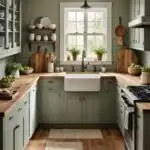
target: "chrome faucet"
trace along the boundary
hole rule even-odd
[[[87,67],[87,65],[85,65],[84,58],[86,57],[86,53],[84,49],[82,52],[82,61],[81,68],[81,72],[84,72]]]

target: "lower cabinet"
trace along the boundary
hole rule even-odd
[[[30,93],[26,94],[24,98],[24,101],[23,106],[24,104],[23,109],[23,145],[26,146],[29,140],[30,133],[29,132],[29,126],[30,128],[29,123],[29,94]]]
[[[29,107],[30,105],[29,114],[29,124],[30,122],[29,127],[30,125],[29,129],[30,127],[29,131],[30,129],[29,133],[29,137],[31,138],[33,134],[34,133],[36,128],[37,128],[38,121],[37,120],[37,112],[38,114],[37,109],[37,95],[36,97],[37,93],[37,87],[35,86],[32,88],[31,89],[29,93]]]
[[[65,119],[65,102],[63,96],[63,92],[55,91],[48,91],[50,92],[45,91],[41,99],[41,103],[40,104],[41,108],[40,113],[40,122],[45,123],[63,123]]]
[[[30,92],[26,93],[26,94],[16,105],[10,112],[8,112],[4,118],[0,118],[0,128],[1,126],[0,133],[2,132],[4,134],[0,134],[0,148],[3,150],[24,150],[26,146],[29,141],[31,135],[30,134],[30,129],[32,126],[32,131],[34,131],[36,127],[31,121],[30,123],[30,119],[34,119],[37,117],[33,117],[33,114],[35,114],[35,109],[33,106],[33,105],[30,106],[30,101],[31,100],[36,100],[35,96],[34,94],[32,99],[28,99],[30,98],[30,97],[29,93],[34,91],[31,88]],[[35,101],[31,104],[35,104],[37,102]],[[33,107],[33,112],[32,110]],[[33,128],[34,126],[34,130]],[[32,133],[33,135],[33,132]]]
[[[82,110],[83,112],[82,107],[83,107],[82,100],[81,96],[75,93],[66,93],[65,97],[66,101],[66,120],[64,120],[68,123],[81,123],[83,119],[82,112],[83,114]]]

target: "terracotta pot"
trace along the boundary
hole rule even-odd
[[[100,62],[102,59],[103,55],[97,55],[97,58]]]
[[[75,56],[72,56],[74,62],[75,61],[77,60],[77,55],[73,55]]]

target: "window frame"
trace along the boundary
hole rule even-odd
[[[107,16],[109,19],[107,21],[107,33],[109,33],[109,36],[106,35],[107,41],[107,60],[105,61],[87,61],[92,64],[112,64],[112,2],[93,2],[88,4],[94,8],[107,8]],[[65,8],[73,8],[77,7],[78,8],[84,3],[80,2],[61,2],[60,5],[60,64],[78,64],[79,61],[75,62],[71,61],[66,61],[64,60],[65,52],[64,47],[65,49],[65,39],[64,32],[65,34],[65,29],[64,27],[66,26],[65,23],[66,18],[64,17],[68,15],[65,15]]]

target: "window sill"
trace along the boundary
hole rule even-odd
[[[84,61],[85,65],[87,64],[88,65],[112,65],[112,61]],[[60,61],[60,65],[81,65],[82,63],[82,61]]]

